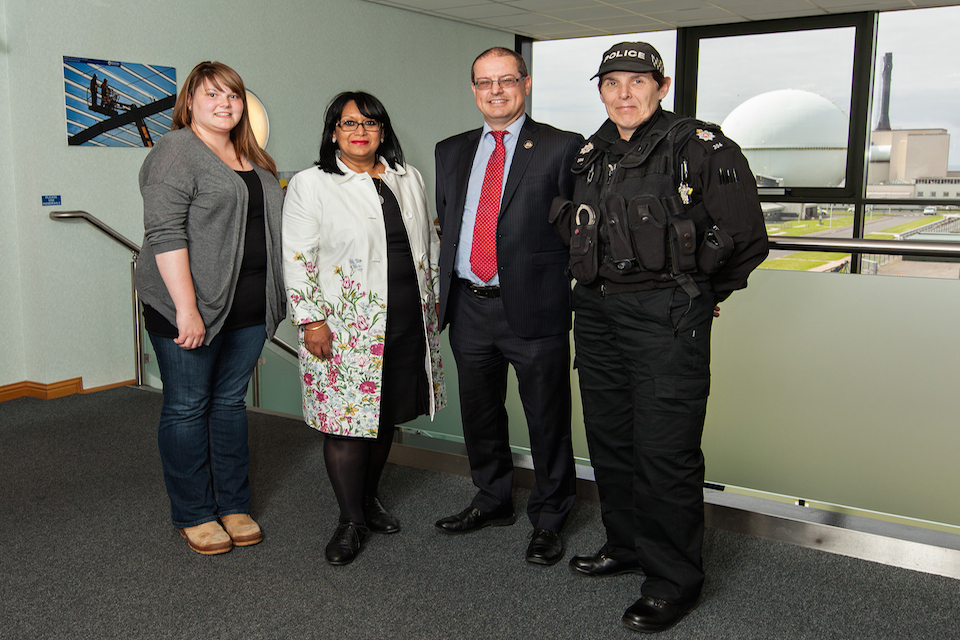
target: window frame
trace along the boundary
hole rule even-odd
[[[865,193],[866,167],[866,144],[869,134],[878,11],[719,25],[678,29],[677,54],[677,76],[675,80],[676,110],[683,115],[696,116],[700,40],[737,36],[832,29],[854,27],[855,33],[847,146],[846,173],[844,185],[839,187],[789,187],[761,190],[761,200],[783,202],[809,202],[814,201],[853,204]]]

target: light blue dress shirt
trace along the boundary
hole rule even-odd
[[[457,276],[481,286],[499,286],[499,275],[495,274],[489,281],[484,282],[471,270],[470,261],[477,209],[488,162],[496,146],[491,127],[484,123],[479,144],[470,175],[462,219],[459,242],[454,266]],[[505,156],[501,197],[502,201],[503,187],[509,173],[521,128],[527,116],[524,114],[505,129],[508,133],[504,137]]]

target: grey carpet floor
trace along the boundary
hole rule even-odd
[[[593,580],[573,576],[564,562],[552,567],[531,566],[522,559],[531,529],[524,517],[514,526],[449,538],[433,529],[434,520],[464,508],[474,493],[469,479],[388,464],[382,484],[381,498],[403,523],[402,533],[372,537],[354,564],[333,568],[323,561],[323,549],[335,525],[336,507],[323,467],[321,436],[298,421],[255,413],[250,414],[252,510],[265,531],[264,543],[210,558],[193,553],[171,525],[154,438],[161,396],[147,391],[125,388],[49,401],[22,398],[0,404],[0,638],[222,638],[481,639],[494,638],[579,639],[639,637],[619,625],[620,614],[639,595],[640,575]],[[708,528],[705,552],[707,580],[700,607],[660,638],[715,639],[788,638],[960,638],[960,582]],[[569,554],[595,551],[604,542],[597,504],[581,501],[564,531]],[[521,514],[528,494],[518,490],[514,496]]]

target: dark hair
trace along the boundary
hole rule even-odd
[[[182,88],[177,97],[173,111],[173,123],[170,129],[190,128],[192,121],[192,115],[189,107],[194,93],[206,81],[220,89],[226,88],[240,95],[244,108],[239,123],[230,131],[230,137],[239,158],[245,156],[252,162],[276,175],[276,165],[272,157],[259,146],[254,135],[249,119],[246,91],[242,79],[237,72],[225,64],[218,62],[205,61],[196,65],[187,77]]]
[[[474,69],[476,62],[487,57],[493,56],[502,57],[513,57],[516,63],[520,77],[525,77],[529,76],[526,62],[522,55],[515,51],[504,47],[493,47],[483,52],[476,57],[471,67],[471,82],[475,81]]]
[[[383,141],[378,148],[378,155],[383,157],[392,169],[404,164],[403,152],[392,127],[388,113],[382,103],[373,95],[360,91],[343,92],[334,97],[326,109],[324,116],[324,126],[320,142],[319,159],[315,164],[322,170],[328,173],[343,175],[342,171],[337,164],[338,145],[332,140],[335,128],[346,105],[351,102],[355,102],[361,114],[380,123]]]

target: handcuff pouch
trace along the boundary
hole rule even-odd
[[[596,206],[584,203],[579,205],[571,217],[569,246],[570,250],[570,273],[579,282],[583,284],[590,284],[596,279],[598,268],[598,257],[597,253],[599,220]]]

